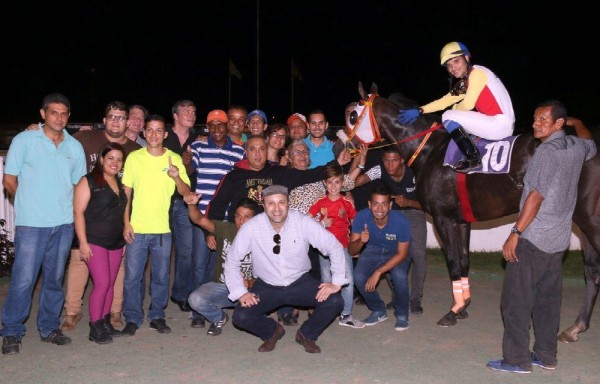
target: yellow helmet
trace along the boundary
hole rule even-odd
[[[450,42],[443,47],[440,54],[441,65],[444,66],[447,61],[453,58],[460,56],[470,56],[470,53],[467,47],[463,43],[459,42]]]

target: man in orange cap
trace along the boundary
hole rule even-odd
[[[288,117],[287,122],[288,128],[290,132],[290,141],[299,140],[303,140],[306,138],[308,126],[307,125],[307,121],[305,116],[299,113],[295,113]]]
[[[196,176],[195,193],[201,195],[197,208],[204,214],[209,203],[213,197],[217,186],[224,176],[233,169],[234,163],[244,158],[245,150],[241,145],[235,144],[227,134],[228,115],[224,110],[213,110],[208,113],[206,121],[209,135],[207,140],[198,140],[192,143],[190,147],[192,155],[191,166]],[[192,252],[194,256],[190,270],[191,290],[188,295],[203,284],[210,281],[216,260],[216,254],[209,251],[206,242],[207,233],[203,232],[198,226],[194,227],[193,247],[199,251]],[[192,311],[192,319],[191,326],[195,328],[202,328],[205,322],[203,317],[196,311]]]

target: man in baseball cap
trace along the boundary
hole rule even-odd
[[[228,120],[226,111],[221,110],[213,110],[208,113],[206,123],[208,124],[212,122],[217,121],[222,123],[227,124]]]
[[[250,112],[247,117],[247,123],[249,131],[253,135],[263,135],[268,125],[267,123],[268,119],[266,113],[261,110],[256,109]]]
[[[288,128],[290,132],[290,138],[293,142],[293,140],[302,140],[306,137],[307,133],[307,121],[305,116],[299,113],[295,113],[288,117],[287,122]]]

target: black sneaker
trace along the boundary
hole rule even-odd
[[[125,326],[122,330],[121,332],[122,336],[134,336],[139,328],[139,327],[136,323],[132,322],[127,322]]]
[[[283,325],[288,326],[294,326],[298,324],[297,318],[290,312],[278,317],[278,321],[282,323]]]
[[[421,305],[421,304],[420,300],[412,299],[414,300],[410,300],[410,309],[411,313],[416,314],[422,314],[423,312],[423,308]]]
[[[227,313],[224,313],[224,315],[221,320],[215,323],[211,322],[211,324],[207,332],[207,335],[216,336],[220,335],[222,332],[222,327],[229,321]]]
[[[20,353],[20,348],[21,342],[19,338],[15,336],[4,336],[3,339],[2,350],[2,354],[9,355],[17,354]]]
[[[58,329],[52,331],[45,337],[41,337],[41,341],[51,343],[57,345],[66,345],[71,343],[71,338],[62,334],[62,331]]]
[[[162,334],[169,333],[171,332],[171,328],[167,325],[164,319],[160,318],[159,319],[155,319],[151,321],[150,322],[150,329],[156,330],[157,331]]]
[[[191,325],[189,325],[193,328],[204,328],[205,326],[205,318],[201,316],[200,317],[194,318],[192,318]]]
[[[191,309],[188,304],[187,300],[177,300],[172,297],[170,297],[170,299],[173,303],[177,304],[181,312],[189,312]]]

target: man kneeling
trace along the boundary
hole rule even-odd
[[[277,341],[283,337],[285,330],[279,323],[266,315],[281,306],[314,307],[314,313],[301,326],[294,339],[309,353],[320,353],[320,348],[315,342],[324,329],[333,321],[343,308],[343,300],[339,292],[342,286],[348,282],[345,276],[345,259],[342,245],[332,234],[323,228],[312,218],[297,211],[288,211],[288,189],[280,185],[273,185],[263,190],[264,207],[265,212],[256,216],[244,224],[237,234],[225,262],[225,279],[231,301],[239,300],[232,318],[234,325],[259,337],[265,342],[258,348],[258,352],[269,352],[275,349]],[[332,283],[322,283],[311,276],[309,272],[311,265],[308,255],[309,244],[319,249],[322,253],[329,256],[331,261]],[[245,287],[240,270],[241,262],[248,253],[252,253],[253,273],[257,281],[249,290]]]

